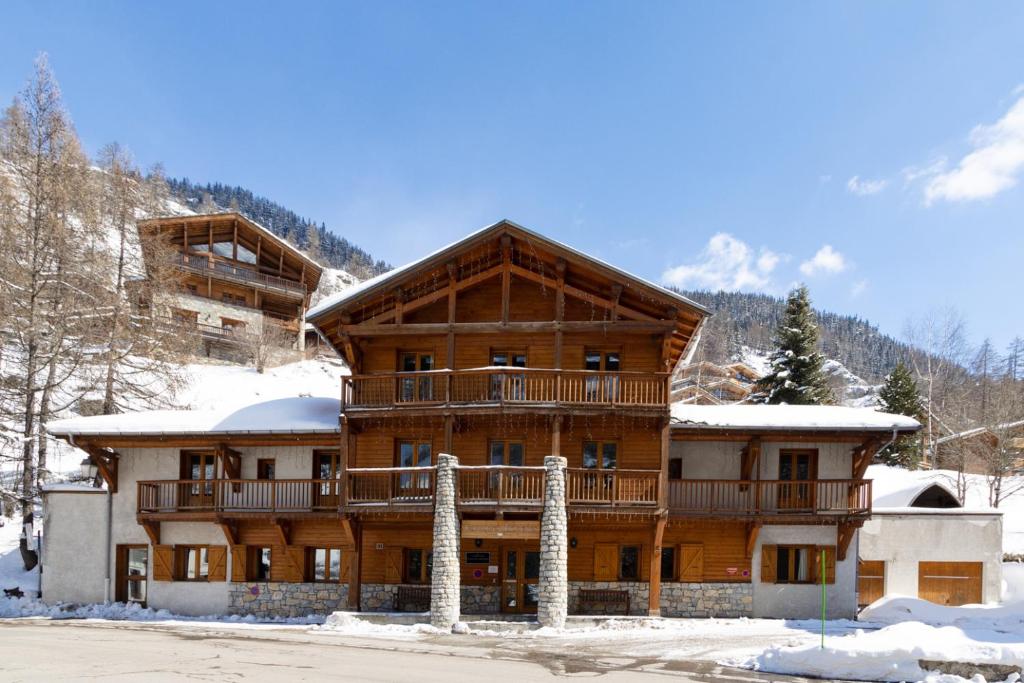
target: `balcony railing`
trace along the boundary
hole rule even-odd
[[[869,513],[871,505],[871,480],[825,480],[803,481],[775,480],[746,481],[732,480],[669,480],[668,485],[668,508],[671,513],[689,516],[778,516],[796,514],[832,515],[837,516]]]
[[[554,404],[643,407],[667,407],[667,373],[578,371],[540,368],[521,368],[492,367],[460,370],[441,370],[418,372],[400,372],[342,377],[342,400],[344,408],[383,408],[395,406]]]
[[[463,467],[458,469],[458,502],[463,507],[484,506],[494,506],[539,507],[543,505],[545,488],[545,467],[488,466],[482,467]]]
[[[645,506],[656,507],[658,503],[659,470],[634,470],[616,469],[602,470],[569,468],[566,472],[566,495],[568,505],[625,506]]]
[[[147,514],[174,513],[215,513],[248,512],[283,513],[337,511],[341,500],[342,483],[339,479],[325,480],[299,479],[255,480],[211,479],[207,480],[185,480],[139,481],[137,485],[137,508],[139,513]]]
[[[350,469],[346,471],[348,486],[347,505],[352,506],[432,506],[434,499],[435,467],[411,467],[409,468],[368,468]]]
[[[253,269],[233,265],[223,261],[203,255],[181,253],[179,257],[178,265],[185,270],[205,276],[212,276],[245,284],[280,290],[304,296],[307,288],[303,284],[272,275],[261,273]]]

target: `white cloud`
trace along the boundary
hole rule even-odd
[[[710,238],[700,255],[700,260],[696,264],[676,266],[665,271],[662,278],[665,283],[684,288],[704,288],[714,290],[763,290],[771,287],[770,275],[785,256],[764,248],[758,252],[747,244],[727,233],[719,233]]]
[[[855,195],[862,196],[873,195],[883,190],[886,186],[888,181],[883,179],[861,179],[857,174],[847,181],[847,187],[848,191]]]
[[[867,280],[862,279],[856,282],[851,286],[850,295],[852,298],[856,298],[860,296],[867,288],[868,284]]]
[[[1015,185],[1024,167],[1024,97],[1020,97],[1007,113],[994,124],[976,126],[968,137],[974,149],[960,160],[956,167],[949,171],[935,175],[924,188],[926,206],[940,200],[951,201],[967,201],[989,198]]]
[[[908,166],[901,171],[905,184],[908,185],[922,178],[931,178],[945,171],[949,161],[944,157],[939,157],[922,166]]]
[[[839,252],[833,249],[830,245],[826,244],[818,250],[812,258],[801,263],[799,267],[800,272],[809,277],[819,274],[836,274],[842,272],[847,268],[847,263],[843,255]]]

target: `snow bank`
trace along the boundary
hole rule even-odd
[[[999,606],[971,605],[952,607],[937,604],[916,598],[894,595],[882,598],[862,610],[859,617],[864,621],[880,624],[894,624],[911,621],[919,622],[934,626],[953,626],[976,629],[998,629],[1019,631],[1024,638],[1024,601]]]
[[[1024,563],[1016,562],[1004,562],[1002,566],[1003,579],[1002,596],[1003,601],[1007,603],[1022,603],[1024,606]]]
[[[270,624],[319,624],[325,619],[321,616],[311,615],[305,617],[260,619],[250,615],[242,616],[238,615],[193,617],[177,615],[164,609],[155,610],[141,607],[135,603],[122,603],[82,605],[47,605],[35,598],[0,598],[0,618],[26,618],[30,617],[56,619],[98,619],[118,621],[137,621],[144,622],[167,621],[206,622],[249,624],[265,623]]]
[[[358,613],[340,611],[329,614],[323,624],[311,630],[322,632],[330,632],[348,635],[382,635],[400,638],[404,637],[413,638],[423,635],[438,635],[446,632],[425,623],[409,624],[376,624],[361,618]]]
[[[893,430],[908,431],[919,429],[920,425],[916,420],[904,416],[880,412],[869,408],[852,408],[843,406],[773,405],[700,405],[676,403],[671,406],[672,427],[677,429],[688,428],[778,429],[811,430],[889,431]]]

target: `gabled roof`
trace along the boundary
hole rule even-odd
[[[607,271],[610,275],[627,280],[648,289],[653,293],[705,314],[709,313],[707,308],[682,295],[627,272],[592,256],[522,226],[506,218],[476,231],[417,260],[367,280],[323,300],[307,312],[307,319],[314,321],[332,311],[397,285],[403,278],[419,270],[441,266],[453,255],[489,238],[495,238],[504,232],[512,230],[548,248],[588,261],[597,268]]]
[[[967,439],[987,433],[990,433],[993,429],[998,430],[1012,430],[1020,427],[1024,427],[1024,420],[1018,420],[997,425],[993,428],[984,426],[975,428],[958,433],[945,436],[936,440],[936,444],[941,445],[956,440]]]

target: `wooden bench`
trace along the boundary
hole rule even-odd
[[[393,606],[393,611],[426,611],[430,609],[431,595],[431,586],[416,586],[400,585],[397,590]]]
[[[578,612],[583,612],[582,608],[584,604],[620,605],[624,608],[624,614],[628,615],[630,612],[630,597],[628,591],[620,590],[596,589],[580,589],[578,593]]]

